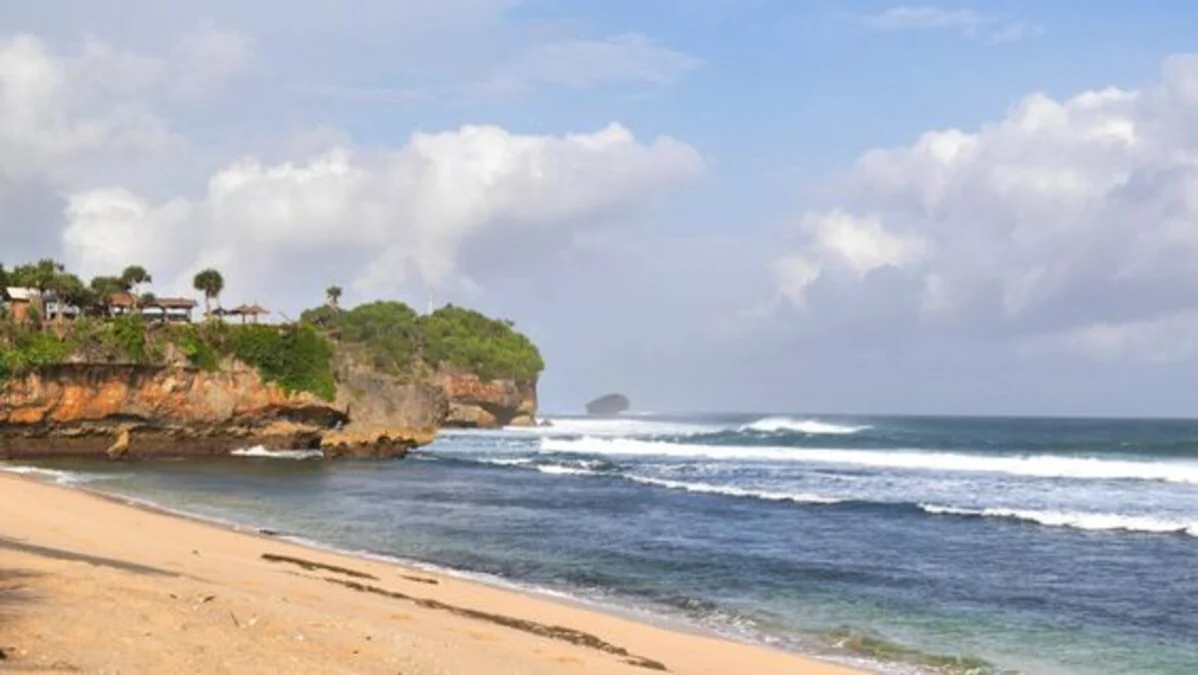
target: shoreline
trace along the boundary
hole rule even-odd
[[[184,672],[276,672],[283,661],[293,663],[285,672],[393,672],[398,664],[402,673],[463,672],[569,672],[578,668],[613,673],[660,671],[687,673],[784,672],[836,675],[865,672],[770,647],[705,633],[699,626],[671,626],[568,596],[540,592],[513,584],[492,584],[452,570],[431,569],[374,554],[339,551],[288,533],[268,533],[243,524],[227,523],[82,486],[47,483],[31,475],[0,472],[0,644],[12,666],[70,666],[81,672],[161,667],[164,659],[183,657]],[[174,628],[172,638],[148,661],[138,640],[131,650],[112,649],[114,640],[145,627],[145,640]],[[182,592],[163,592],[180,582],[201,583],[198,603],[181,603]],[[225,594],[237,597],[224,615],[211,616]],[[21,574],[16,590],[6,588],[4,574]],[[356,632],[328,631],[329,623],[340,626],[356,625]],[[214,667],[228,659],[241,663],[231,671]],[[399,631],[388,640],[375,640],[369,635]],[[128,615],[117,627],[109,618],[114,614]],[[69,614],[43,611],[57,604]],[[188,640],[189,635],[209,635],[201,641]],[[308,648],[296,654],[295,641]],[[94,615],[93,625],[79,615]],[[148,592],[155,600],[136,599]]]

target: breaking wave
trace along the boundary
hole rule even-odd
[[[795,419],[790,417],[774,416],[760,419],[751,423],[741,426],[738,430],[744,432],[771,433],[782,433],[787,432],[814,435],[850,435],[869,429],[868,425],[861,426],[843,425],[826,422],[815,419]]]
[[[1198,538],[1198,521],[1183,521],[1157,517],[1099,513],[1070,512],[1000,508],[971,509],[920,503],[919,508],[930,514],[968,517],[991,518],[1032,522],[1051,527],[1063,527],[1091,531],[1114,530],[1149,533],[1182,533]]]
[[[735,497],[753,498],[769,501],[786,501],[807,504],[833,504],[840,503],[844,500],[807,493],[797,493],[750,489],[732,486],[705,483],[687,482],[629,475],[623,477],[635,482],[675,490],[679,490],[696,493],[713,494]]]
[[[19,465],[0,465],[0,471],[8,473],[32,476],[45,480],[49,480],[59,485],[77,485],[116,477],[103,475]]]
[[[323,452],[319,450],[281,450],[271,451],[259,446],[250,448],[235,450],[230,453],[232,455],[242,457],[296,460],[306,460],[323,458]]]
[[[756,446],[721,446],[636,440],[587,437],[579,439],[544,438],[540,442],[540,452],[621,456],[674,457],[771,462],[803,462],[817,464],[892,469],[950,472],[994,473],[1042,478],[1093,480],[1138,480],[1198,484],[1198,462],[1175,461],[1167,462],[1050,455],[1010,456],[904,450],[885,451]]]

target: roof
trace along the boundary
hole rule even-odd
[[[18,287],[6,287],[6,294],[10,299],[20,301],[31,301],[40,297],[40,292],[38,289]]]
[[[223,314],[234,315],[253,315],[268,314],[270,311],[256,304],[251,306],[243,304],[230,310],[223,310]]]
[[[133,295],[127,292],[116,292],[108,295],[107,301],[110,306],[121,307],[132,307],[136,304],[136,300]]]
[[[197,302],[193,299],[189,298],[175,297],[167,297],[163,298],[157,298],[151,302],[145,303],[145,307],[167,309],[193,309],[197,306]]]

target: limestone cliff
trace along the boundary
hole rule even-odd
[[[325,456],[345,454],[359,455],[398,443],[403,444],[403,439],[414,439],[418,446],[430,442],[449,414],[450,407],[445,391],[430,382],[399,377],[374,368],[362,350],[351,345],[341,345],[335,357],[337,392],[334,407],[346,415],[347,423],[341,428],[324,436]]]
[[[441,369],[433,377],[434,383],[442,389],[448,398],[448,413],[444,421],[444,426],[464,428],[496,428],[506,426],[534,426],[537,407],[536,382],[507,379],[483,380],[476,375],[459,369]]]
[[[261,446],[267,449],[324,449],[326,455],[397,456],[416,445],[429,442],[435,429],[391,427],[371,437],[355,432],[349,409],[305,393],[291,393],[263,380],[254,369],[233,362],[214,372],[178,366],[146,366],[97,363],[52,365],[6,381],[0,391],[0,458],[106,456],[116,458],[225,455],[236,449]]]

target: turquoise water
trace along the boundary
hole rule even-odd
[[[216,518],[269,528],[344,549],[394,556],[681,620],[746,639],[850,659],[830,631],[846,628],[927,653],[979,657],[1002,669],[1028,673],[1198,673],[1198,421],[823,417],[714,415],[557,420],[547,429],[449,434],[403,461],[331,463],[248,457],[218,462],[145,462],[131,465],[55,463],[59,478]],[[891,662],[875,666],[884,672],[910,672],[912,667]]]

